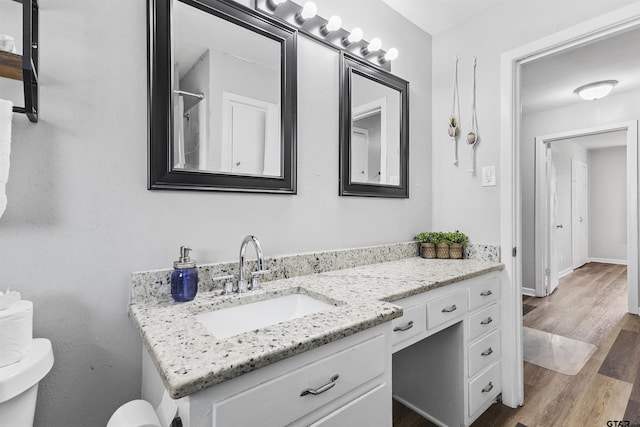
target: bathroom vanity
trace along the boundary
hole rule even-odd
[[[502,263],[476,260],[429,260],[413,257],[404,259],[266,282],[260,290],[224,297],[218,291],[204,292],[188,303],[132,301],[130,313],[143,338],[143,398],[157,406],[165,390],[174,398],[185,426],[267,425],[358,425],[391,426],[391,396],[436,423],[444,425],[468,425],[499,397],[501,390],[501,289]],[[287,321],[255,329],[222,339],[214,336],[199,319],[200,314],[295,294],[305,295],[331,304],[332,308]]]

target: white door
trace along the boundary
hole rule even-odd
[[[351,183],[364,183],[368,182],[368,166],[369,158],[368,149],[369,143],[368,130],[353,127],[351,137]]]
[[[588,196],[588,171],[587,164],[576,159],[572,159],[572,261],[574,269],[580,267],[588,262]]]
[[[550,144],[547,144],[547,155],[548,193],[549,200],[548,203],[548,211],[549,219],[547,222],[548,226],[548,241],[549,245],[547,265],[548,267],[546,278],[545,294],[550,295],[557,287],[559,280],[559,263],[558,238],[557,234],[558,226],[558,211],[557,188],[557,175],[556,168]]]

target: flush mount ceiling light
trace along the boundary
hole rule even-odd
[[[579,87],[574,90],[574,93],[578,94],[582,98],[586,100],[596,100],[604,97],[608,95],[612,89],[618,82],[617,80],[605,80],[587,84]]]

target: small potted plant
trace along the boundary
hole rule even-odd
[[[456,117],[452,115],[452,116],[449,117],[448,128],[448,134],[451,138],[455,138],[457,136],[458,132],[457,121]]]
[[[445,238],[449,244],[449,252],[450,258],[455,259],[463,259],[463,252],[464,246],[469,242],[468,236],[457,230],[454,232],[445,233]]]
[[[474,144],[477,140],[477,136],[475,132],[473,131],[469,131],[466,138],[468,144]]]
[[[439,234],[438,232],[421,232],[415,237],[421,244],[421,248],[420,253],[421,257],[425,258],[430,259],[436,258],[436,249],[435,244],[440,241]]]
[[[437,236],[436,249],[437,258],[442,259],[446,259],[450,258],[449,243],[446,238],[447,233],[443,232],[438,232]]]

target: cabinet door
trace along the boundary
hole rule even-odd
[[[343,406],[311,425],[313,427],[335,427],[356,426],[379,427],[389,427],[392,423],[391,399],[385,389],[385,385],[381,384],[372,390]]]

